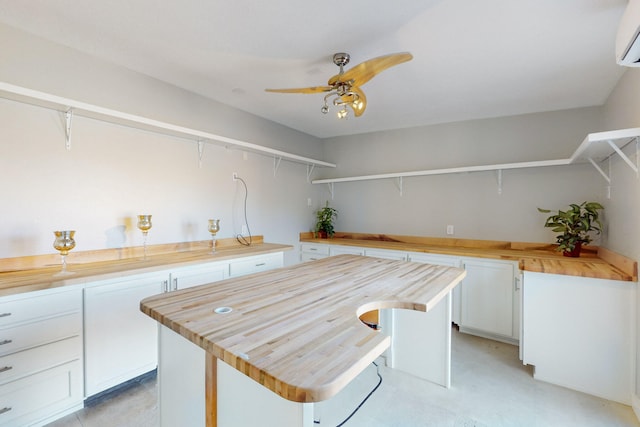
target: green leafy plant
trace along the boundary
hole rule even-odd
[[[596,202],[584,202],[580,204],[571,204],[566,211],[559,210],[554,214],[547,218],[544,226],[551,228],[553,232],[561,233],[556,237],[558,245],[557,250],[562,252],[568,256],[579,256],[579,252],[582,245],[586,245],[592,241],[591,237],[588,233],[593,231],[600,235],[602,228],[602,224],[599,218],[599,210],[605,209],[602,205]],[[547,213],[553,212],[550,210],[538,208],[538,212]]]
[[[329,206],[328,201],[327,201],[324,208],[319,209],[316,213],[316,220],[315,231],[321,234],[321,238],[323,233],[328,237],[332,237],[335,233],[333,221],[337,218],[338,214],[337,210]]]

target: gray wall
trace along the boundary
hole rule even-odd
[[[333,205],[339,210],[338,231],[405,234],[445,237],[446,225],[454,225],[456,238],[491,239],[521,241],[554,241],[554,234],[543,227],[545,215],[538,213],[536,207],[559,209],[573,202],[602,199],[604,184],[590,164],[514,170],[504,170],[502,194],[498,194],[498,174],[492,171],[447,175],[404,178],[402,197],[393,179],[335,184]],[[517,162],[568,158],[589,132],[602,131],[602,111],[598,107],[578,109],[463,122],[336,138],[325,140],[325,159],[338,164],[337,170],[322,170],[323,177],[335,177]]]
[[[607,212],[609,230],[607,234],[606,246],[639,262],[640,259],[640,180],[635,172],[615,154],[606,168],[610,166],[611,184],[611,197],[605,205]],[[640,127],[640,101],[637,96],[640,91],[640,69],[628,69],[620,80],[618,84],[611,94],[604,107],[605,126],[609,129],[619,129],[635,127]],[[623,150],[637,166],[638,163],[636,143],[632,142]],[[640,351],[636,351],[636,397],[640,394],[640,365]],[[637,315],[636,335],[636,345],[640,344],[640,319]],[[640,294],[636,303],[636,313],[640,308]]]
[[[313,210],[320,205],[320,189],[306,182],[306,166],[283,161],[274,177],[272,158],[207,144],[200,164],[195,142],[79,117],[72,119],[72,150],[65,151],[63,119],[59,112],[0,98],[0,169],[3,173],[0,195],[4,203],[0,215],[0,258],[56,252],[52,247],[54,229],[76,229],[77,251],[138,245],[143,241],[133,219],[139,213],[153,214],[153,227],[149,234],[149,244],[208,239],[207,218],[221,218],[220,238],[230,237],[241,230],[244,189],[230,178],[235,171],[249,184],[248,219],[252,234],[263,234],[271,242],[297,244],[299,232],[313,227]],[[321,140],[215,102],[120,67],[106,63],[0,24],[0,81],[163,121],[275,148],[313,158],[322,158]],[[290,263],[298,259],[296,251],[287,253],[286,260]],[[312,207],[307,206],[307,198],[312,198]]]

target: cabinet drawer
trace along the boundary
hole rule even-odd
[[[304,253],[323,255],[328,256],[329,254],[329,245],[315,244],[304,243],[302,244],[301,245],[301,252]]]
[[[244,260],[232,262],[230,264],[230,277],[234,277],[268,270],[278,268],[283,266],[283,256],[281,252],[276,254],[270,254],[248,258]]]
[[[82,304],[82,291],[80,288],[70,291],[43,294],[38,296],[26,296],[6,301],[3,299],[0,303],[0,328],[12,325],[36,320],[71,312],[81,312]]]
[[[82,335],[82,316],[80,312],[60,316],[51,318],[44,321],[29,323],[17,326],[6,328],[0,330],[0,355],[6,355],[18,351],[70,337]]]
[[[303,262],[312,261],[328,257],[328,255],[311,253],[306,253],[302,252],[300,256],[301,256],[301,261]]]
[[[43,421],[55,414],[82,404],[82,394],[81,365],[80,361],[74,361],[0,386],[0,426],[24,426]]]
[[[0,357],[0,385],[16,379],[29,375],[75,360],[79,360],[82,356],[82,343],[80,337],[76,336],[71,338],[40,346],[31,349],[18,352],[6,356]]]

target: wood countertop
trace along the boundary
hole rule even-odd
[[[464,278],[466,271],[456,268],[349,255],[339,255],[282,268],[146,298],[141,303],[141,311],[284,398],[298,402],[315,402],[328,399],[338,392],[362,371],[390,345],[390,337],[365,326],[358,318],[362,313],[381,308],[403,308],[427,312]],[[217,315],[213,310],[219,307],[232,307],[232,312]]]
[[[300,242],[351,246],[462,256],[518,261],[521,270],[526,271],[625,281],[638,281],[637,262],[601,247],[586,247],[579,258],[565,257],[555,250],[555,245],[540,243],[479,240],[374,234],[337,232],[331,239],[318,239],[313,237],[313,233],[300,233]]]
[[[35,268],[20,269],[5,271],[0,271],[0,296],[67,286],[80,285],[92,281],[116,278],[132,274],[146,273],[207,262],[222,261],[235,258],[291,250],[291,245],[263,243],[260,235],[256,243],[249,246],[238,245],[222,247],[212,254],[210,248],[150,254],[147,258],[137,257],[78,263],[69,263],[67,270],[74,274],[62,276],[55,276],[61,269],[61,265],[57,264]]]

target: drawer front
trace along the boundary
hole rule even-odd
[[[6,327],[11,325],[34,321],[39,319],[43,319],[65,313],[77,312],[81,312],[82,306],[82,291],[80,288],[69,291],[44,294],[36,296],[29,296],[17,299],[11,299],[5,302],[0,302],[0,328]]]
[[[301,253],[301,261],[303,262],[316,260],[328,257],[328,255],[319,254],[311,253]]]
[[[0,384],[1,384],[51,368],[74,360],[80,360],[82,356],[82,342],[80,336],[75,337],[36,347],[28,350],[17,352],[6,356],[0,357]]]
[[[244,275],[268,270],[278,268],[283,266],[283,253],[277,253],[275,254],[270,254],[248,258],[244,260],[232,262],[230,264],[230,277],[235,277]]]
[[[83,399],[81,378],[82,370],[80,361],[74,361],[0,386],[0,426],[26,426],[49,418],[57,413],[81,404]]]
[[[302,244],[301,245],[301,252],[305,253],[323,255],[328,256],[329,254],[329,245],[317,244],[304,243]]]
[[[70,314],[49,319],[45,321],[35,322],[7,328],[0,329],[0,355],[6,355],[18,351],[70,337],[82,335],[82,316],[80,312]]]

